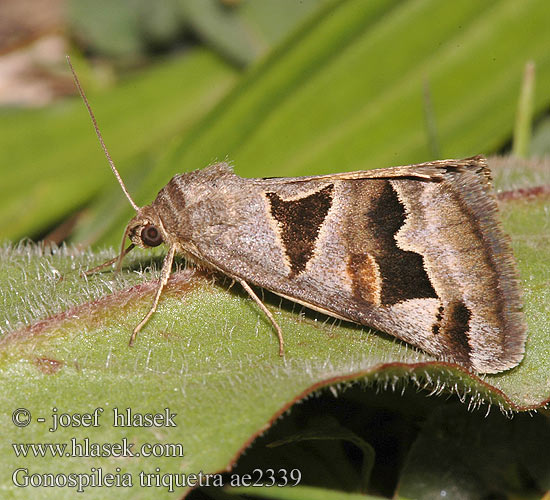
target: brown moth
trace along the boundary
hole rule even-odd
[[[173,177],[150,205],[139,208],[130,197],[107,152],[92,113],[75,75],[77,83],[111,167],[136,213],[124,232],[121,254],[104,266],[122,258],[136,245],[147,249],[163,243],[168,246],[155,299],[149,312],[131,334],[130,344],[156,309],[161,292],[170,275],[174,254],[179,253],[200,265],[220,271],[240,283],[270,319],[279,336],[280,354],[283,355],[283,336],[277,322],[248,284],[256,285],[327,315],[379,329],[437,356],[479,372],[493,373],[515,367],[523,357],[526,332],[516,268],[509,241],[499,225],[496,200],[490,186],[490,174],[483,156],[382,169],[306,177],[253,179],[237,177],[227,163],[221,163]],[[126,237],[133,243],[124,251]]]

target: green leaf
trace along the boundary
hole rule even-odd
[[[142,273],[140,266],[151,263],[146,253],[129,254],[123,274],[101,273],[84,280],[79,271],[99,264],[108,255],[82,254],[65,248],[48,255],[33,247],[7,248],[3,251],[0,272],[4,317],[0,323],[5,332],[0,345],[0,375],[2,387],[0,422],[1,433],[2,487],[11,494],[26,493],[11,484],[11,471],[20,466],[35,472],[67,471],[90,472],[90,468],[100,466],[105,473],[118,467],[137,478],[140,471],[170,473],[213,472],[227,469],[252,439],[293,403],[323,386],[364,378],[371,383],[391,388],[408,382],[436,392],[455,393],[473,408],[492,401],[504,410],[537,408],[549,399],[548,378],[550,358],[548,338],[550,311],[550,235],[541,229],[550,226],[549,200],[545,197],[507,202],[503,206],[504,226],[511,235],[522,278],[529,331],[526,357],[519,367],[497,375],[476,376],[458,367],[437,362],[431,357],[382,334],[348,324],[342,324],[292,305],[268,295],[266,300],[285,333],[287,353],[283,360],[277,354],[277,341],[270,324],[251,300],[235,289],[188,271],[177,272],[169,283],[155,315],[141,333],[134,348],[127,348],[129,334],[150,306],[156,286],[149,271]],[[138,446],[144,443],[181,443],[186,456],[174,458],[88,459],[14,458],[11,443],[67,442],[74,437],[99,442],[120,442],[125,436]],[[100,428],[67,428],[48,433],[48,423],[14,429],[11,412],[20,407],[28,408],[33,415],[48,418],[55,406],[59,413],[90,412],[99,407],[106,409]],[[121,429],[109,423],[114,406],[136,412],[162,412],[166,407],[177,414],[178,427]],[[529,178],[549,175],[524,162],[513,164]],[[514,175],[500,173],[501,187],[512,187]],[[102,496],[102,489],[93,489],[91,494]],[[130,495],[129,490],[120,489],[119,496]]]

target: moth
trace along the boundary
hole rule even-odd
[[[151,204],[140,208],[133,201],[110,158],[85,95],[74,76],[112,170],[136,213],[125,229],[120,255],[100,267],[119,261],[134,247],[151,248],[163,243],[168,247],[153,305],[131,334],[130,345],[155,311],[170,274],[176,252],[197,264],[220,272],[239,282],[270,320],[279,337],[279,353],[283,356],[284,344],[281,328],[250,285],[260,287],[327,315],[378,329],[447,361],[457,363],[477,372],[494,373],[515,367],[523,357],[526,332],[516,267],[509,240],[501,228],[487,162],[481,155],[459,160],[446,160],[367,171],[303,177],[250,179],[237,176],[226,162],[173,177]],[[124,249],[127,237],[132,243]]]

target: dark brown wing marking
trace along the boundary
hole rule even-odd
[[[376,247],[375,259],[379,267],[382,278],[381,303],[385,305],[392,305],[405,300],[420,298],[438,298],[425,269],[423,255],[410,251],[405,251],[398,247],[395,236],[406,220],[406,211],[390,183],[386,181],[382,190],[372,209],[367,213],[373,233],[378,243]]]
[[[295,276],[304,271],[307,264],[313,255],[315,245],[321,226],[327,215],[332,203],[334,186],[330,184],[319,191],[300,199],[284,201],[276,192],[267,192],[266,195],[270,203],[271,214],[278,223],[285,252],[289,260],[291,268],[291,276]]]
[[[472,315],[472,313],[463,301],[454,301],[447,305],[444,312],[444,321],[443,332],[454,358],[467,364],[471,364],[470,356],[472,349],[469,343],[469,338],[468,334],[470,327],[469,323]]]

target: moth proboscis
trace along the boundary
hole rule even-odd
[[[305,177],[252,179],[236,176],[228,164],[220,163],[173,177],[150,205],[138,207],[132,199],[110,157],[89,104],[73,70],[70,66],[102,147],[115,176],[136,213],[126,227],[119,256],[90,272],[116,262],[119,269],[123,258],[135,246],[149,248],[165,243],[169,248],[163,262],[160,281],[150,310],[132,332],[130,346],[156,309],[164,286],[168,281],[175,253],[182,254],[192,262],[223,273],[240,283],[267,316],[278,334],[280,356],[285,352],[281,326],[249,285],[253,284],[327,315],[379,329],[442,359],[481,373],[496,373],[516,366],[523,359],[526,331],[517,272],[509,240],[501,228],[487,162],[481,155],[459,160],[443,160],[376,170]],[[125,249],[126,237],[132,243]]]

